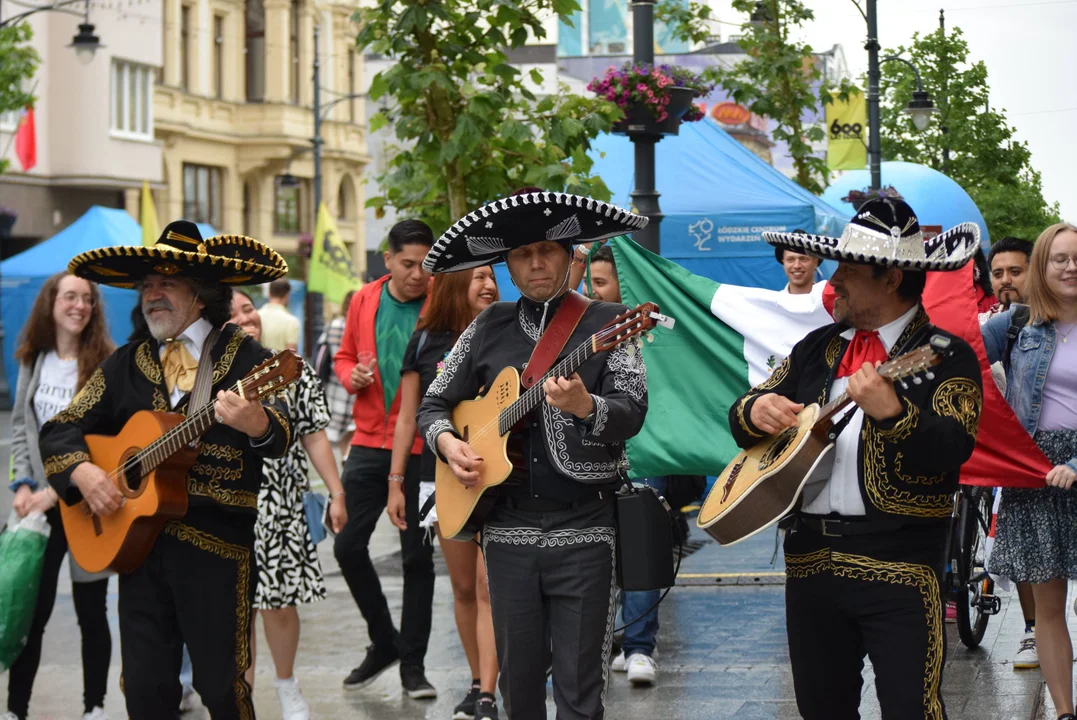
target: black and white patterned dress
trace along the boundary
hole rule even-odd
[[[291,412],[293,443],[285,456],[279,459],[265,461],[263,482],[258,497],[258,517],[255,528],[255,548],[257,579],[254,607],[260,609],[275,609],[314,602],[326,598],[326,588],[316,549],[310,536],[303,505],[303,494],[310,489],[308,456],[299,438],[326,429],[330,416],[320,382],[309,363],[305,363],[299,380],[289,391],[287,401]]]

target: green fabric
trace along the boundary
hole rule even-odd
[[[395,399],[401,380],[401,368],[406,348],[417,323],[425,298],[423,297],[407,302],[400,302],[393,297],[386,282],[383,288],[377,312],[375,333],[378,363],[384,395],[386,413],[388,413]]]

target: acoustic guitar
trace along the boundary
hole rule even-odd
[[[122,573],[134,571],[144,561],[159,532],[168,521],[181,518],[186,514],[188,501],[186,475],[198,456],[198,441],[216,422],[212,401],[188,417],[176,413],[144,410],[134,413],[117,436],[85,435],[85,440],[92,463],[103,468],[126,500],[117,511],[107,516],[94,515],[84,499],[72,506],[60,501],[59,508],[70,551],[77,564],[89,572],[98,572],[109,568]],[[292,351],[284,351],[258,366],[231,389],[248,400],[258,400],[280,392],[300,376],[303,360]]]
[[[697,517],[697,525],[723,545],[733,545],[769,527],[800,506],[804,487],[832,450],[842,423],[833,419],[853,402],[846,392],[824,406],[814,403],[807,406],[798,414],[797,424],[764,439],[749,449],[740,452],[719,475],[704,501]],[[924,381],[917,375],[924,372],[928,379],[934,379],[930,368],[939,364],[951,341],[944,336],[934,335],[929,343],[883,364],[877,369],[880,375],[906,385],[907,377],[917,385]]]
[[[467,486],[460,482],[448,465],[438,458],[435,481],[435,501],[441,537],[468,542],[483,528],[486,518],[498,497],[498,488],[514,470],[507,453],[508,436],[511,430],[545,400],[543,382],[552,377],[568,377],[597,353],[611,350],[632,338],[648,332],[657,324],[672,328],[673,320],[660,314],[658,305],[646,303],[616,318],[577,347],[566,357],[556,364],[521,395],[520,372],[514,367],[506,367],[496,377],[483,397],[459,404],[453,411],[452,424],[461,437],[484,460],[479,470],[480,480],[475,486]]]

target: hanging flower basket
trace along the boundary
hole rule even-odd
[[[693,100],[710,92],[714,86],[701,80],[698,75],[687,69],[666,65],[626,64],[620,68],[609,68],[602,77],[593,79],[587,88],[599,96],[617,104],[625,112],[625,118],[614,125],[614,134],[653,136],[678,135],[680,123],[698,121],[704,117],[703,112],[693,105]]]
[[[853,205],[854,210],[858,212],[863,204],[872,199],[888,197],[892,198],[901,199],[901,194],[892,186],[887,185],[875,191],[868,187],[863,190],[852,190],[841,200]]]

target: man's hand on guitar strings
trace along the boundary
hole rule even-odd
[[[269,428],[269,419],[260,401],[256,400],[248,401],[232,391],[220,390],[217,396],[214,407],[218,422],[231,427],[253,438],[263,437]]]
[[[774,393],[768,393],[760,396],[753,404],[750,413],[750,419],[753,425],[763,432],[769,435],[774,435],[789,427],[797,425],[797,414],[804,409],[804,405],[796,403],[781,395]]]
[[[125,501],[117,486],[103,469],[87,461],[79,465],[72,471],[71,479],[76,485],[93,513],[102,517],[110,515],[118,510]]]
[[[478,471],[482,464],[483,460],[467,443],[444,431],[437,439],[438,447],[450,468],[460,482],[466,486],[471,487],[479,483],[481,477]]]
[[[574,415],[579,418],[585,418],[594,411],[594,401],[578,374],[574,373],[568,378],[550,378],[543,385],[547,403],[555,408]]]
[[[904,407],[895,390],[892,381],[879,375],[876,369],[881,363],[874,364],[864,363],[861,369],[849,378],[847,394],[866,415],[877,421],[893,418],[904,412]]]

